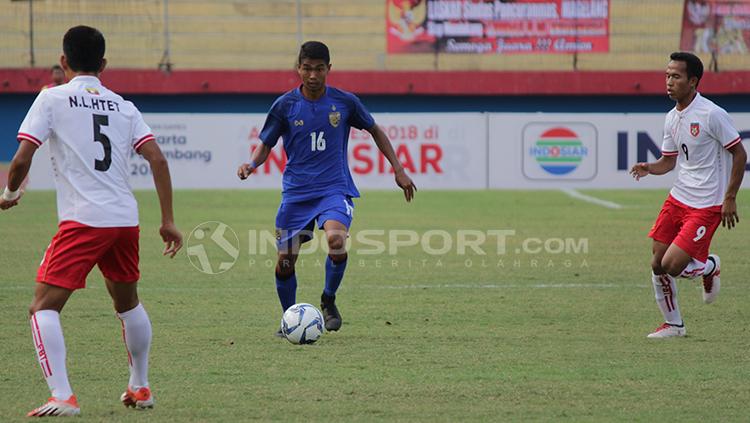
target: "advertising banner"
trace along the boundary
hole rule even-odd
[[[661,176],[649,176],[636,183],[627,172],[636,162],[653,161],[660,156],[664,119],[664,113],[625,114],[621,113],[572,113],[566,114],[520,113],[404,113],[400,114],[376,114],[375,118],[390,138],[398,158],[420,189],[463,189],[654,188],[666,188],[672,185],[676,172]],[[260,144],[259,135],[265,118],[264,114],[144,114],[169,162],[174,187],[178,189],[281,189],[281,176],[287,160],[280,143],[274,148],[267,161],[245,182],[236,177],[237,166],[248,161],[252,150]],[[350,170],[357,186],[362,189],[396,189],[390,166],[366,131],[351,130],[348,157]],[[46,143],[35,156],[29,179],[29,189],[53,189],[54,185]],[[133,151],[129,166],[131,186],[136,189],[153,189],[153,181],[149,164]],[[732,117],[743,139],[750,141],[750,113],[732,113]],[[745,186],[750,186],[750,178],[745,178]]]
[[[750,42],[750,3],[746,0],[686,0],[684,6],[681,40],[680,49],[686,51],[692,51],[699,54],[715,52],[719,54],[748,54]]]
[[[672,186],[677,171],[661,176],[648,176],[637,182],[627,172],[637,162],[655,161],[660,156],[665,115],[660,113],[636,114],[574,114],[504,113],[489,115],[489,188],[500,189],[539,189],[584,188],[606,189],[617,188],[666,188]],[[738,113],[731,115],[743,139],[750,141],[750,113]],[[746,177],[743,186],[749,185]]]
[[[490,54],[544,53],[609,52],[609,0],[387,0],[387,53],[457,53]]]
[[[151,127],[162,150],[169,163],[173,185],[176,189],[185,188],[229,189],[234,188],[266,188],[281,189],[281,176],[287,160],[280,141],[272,151],[267,161],[246,181],[240,181],[235,172],[241,163],[249,161],[251,153],[260,143],[259,137],[266,114],[144,114],[144,118]],[[375,119],[390,138],[397,156],[419,188],[482,189],[486,187],[487,168],[486,117],[480,113],[415,113],[411,114],[374,114]],[[363,189],[392,189],[396,187],[390,165],[381,154],[368,132],[351,129],[348,156],[350,169],[356,184]],[[54,185],[48,148],[45,144],[35,157],[29,179],[31,189],[53,189]],[[153,189],[153,180],[148,162],[133,151],[130,158],[129,170],[131,186],[135,189]]]

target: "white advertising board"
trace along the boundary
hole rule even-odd
[[[281,176],[286,159],[280,142],[273,150],[266,163],[246,181],[240,181],[236,175],[237,166],[249,160],[251,152],[260,143],[259,136],[265,118],[265,114],[144,114],[144,118],[151,127],[164,154],[168,158],[174,188],[216,189],[239,188],[281,188]],[[487,172],[486,117],[480,113],[416,114],[374,114],[375,118],[391,140],[396,154],[419,188],[486,189]],[[391,189],[396,188],[389,164],[379,152],[369,133],[352,129],[349,142],[349,163],[355,183],[362,189]],[[47,148],[42,147],[35,158],[30,177],[30,189],[50,189],[54,187]],[[130,181],[134,189],[153,188],[153,181],[148,163],[133,151],[130,160]]]
[[[558,114],[531,113],[404,113],[400,114],[375,114],[375,118],[390,138],[398,157],[420,189],[459,189],[656,188],[668,188],[673,182],[675,173],[663,176],[649,176],[636,183],[627,172],[637,161],[653,161],[660,153],[664,114],[580,113]],[[238,165],[249,160],[251,152],[260,143],[259,136],[265,118],[264,114],[183,114],[144,114],[170,164],[174,188],[178,189],[281,188],[281,176],[286,160],[281,144],[276,146],[266,162],[245,182],[235,176]],[[390,167],[366,131],[351,130],[349,144],[349,163],[355,183],[362,189],[396,189]],[[29,179],[29,189],[54,189],[47,146],[43,146],[35,157]],[[133,152],[129,169],[132,187],[136,189],[152,189],[153,183],[149,167],[142,157]],[[742,137],[750,141],[750,112],[731,114]],[[745,178],[743,186],[750,186],[750,178]]]
[[[654,161],[660,153],[665,115],[656,113],[642,114],[576,114],[504,113],[489,115],[489,188],[495,189],[620,188],[666,188],[672,185],[677,172],[661,176],[648,176],[637,182],[627,173],[633,164],[642,161]],[[750,113],[731,114],[739,131],[750,141]],[[746,177],[743,186],[750,186]]]

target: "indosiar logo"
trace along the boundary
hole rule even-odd
[[[564,127],[556,127],[548,130],[541,134],[535,145],[531,147],[530,153],[544,170],[553,175],[565,175],[575,170],[583,159],[588,155],[588,150],[583,144],[576,133],[568,128]]]
[[[596,148],[597,138],[596,129],[589,123],[535,123],[528,124],[524,130],[524,175],[530,179],[573,179],[584,180],[593,178],[596,174]]]

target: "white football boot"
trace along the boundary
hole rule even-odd
[[[647,336],[647,338],[654,339],[676,337],[684,337],[686,334],[686,330],[684,326],[680,327],[671,325],[667,323],[664,323]]]
[[[720,290],[720,257],[714,254],[710,254],[707,261],[713,261],[715,265],[714,270],[708,275],[703,275],[703,302],[707,304],[714,302]]]

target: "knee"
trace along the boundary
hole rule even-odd
[[[281,278],[287,278],[293,275],[295,271],[295,265],[294,261],[290,258],[283,256],[279,258],[276,269],[276,274]]]
[[[653,273],[659,275],[665,273],[663,267],[662,269],[661,257],[654,257],[652,260],[651,265]]]
[[[675,277],[679,276],[682,272],[683,268],[675,261],[668,260],[664,260],[661,265],[663,272]]]
[[[340,235],[335,235],[328,238],[329,255],[334,256],[342,255],[346,255],[345,244],[345,237]]]

